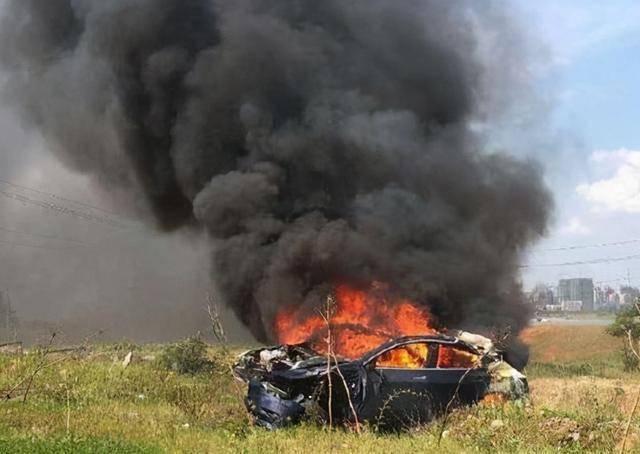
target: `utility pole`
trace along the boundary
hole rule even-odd
[[[8,288],[5,292],[5,299],[4,303],[5,315],[5,335],[7,336],[7,340],[9,340],[10,334],[10,316],[11,308],[10,301],[9,292]]]
[[[0,315],[2,318],[0,322],[1,329],[3,340],[10,341],[15,341],[17,337],[17,328],[18,322],[16,314],[12,306],[9,288],[4,291],[0,290]]]
[[[18,322],[17,316],[15,310],[13,309],[10,291],[8,288],[6,292],[7,306],[7,334],[9,334],[9,331],[12,331],[12,341],[16,341],[17,338]]]

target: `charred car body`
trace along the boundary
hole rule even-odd
[[[247,407],[258,425],[272,429],[295,423],[312,414],[324,417],[331,411],[333,419],[345,422],[370,421],[385,427],[397,427],[409,424],[427,422],[450,406],[473,404],[486,398],[517,399],[525,397],[528,392],[526,377],[506,362],[490,340],[485,337],[464,332],[457,333],[400,337],[385,343],[355,360],[345,359],[316,352],[304,344],[282,346],[253,350],[241,355],[234,369],[235,377],[248,384]]]

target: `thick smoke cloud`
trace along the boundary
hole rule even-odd
[[[183,227],[206,229],[212,247],[212,277],[223,298],[259,340],[273,340],[272,321],[278,309],[290,305],[312,308],[335,283],[346,282],[367,285],[374,281],[390,282],[399,293],[427,305],[444,325],[472,327],[507,325],[519,330],[528,317],[517,282],[517,264],[526,247],[545,233],[551,203],[537,164],[486,151],[470,124],[505,101],[505,94],[515,92],[518,49],[505,48],[505,42],[517,43],[497,4],[466,1],[312,0],[10,0],[0,30],[2,66],[8,74],[6,92],[27,124],[36,126],[65,165],[95,177],[103,186],[129,190],[131,204],[143,213],[147,209],[160,229],[171,231]],[[487,60],[486,34],[500,42],[501,52]]]

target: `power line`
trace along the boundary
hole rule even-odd
[[[97,222],[118,228],[127,228],[122,221],[136,223],[136,221],[109,210],[84,202],[78,201],[49,192],[22,185],[0,178],[0,185],[4,185],[14,189],[0,189],[0,195],[14,200],[52,210],[59,213],[68,214],[81,219]],[[16,188],[22,192],[27,191],[55,200],[58,204],[52,202],[31,198],[23,193],[16,192]],[[75,207],[69,207],[59,204],[62,202],[75,205]],[[103,214],[95,213],[99,212]]]
[[[541,250],[541,252],[547,252],[564,251],[582,249],[602,247],[615,246],[625,245],[637,243],[640,243],[640,239],[631,239],[629,240],[619,241],[617,242],[601,243],[586,245],[578,245],[562,247],[546,249]]]
[[[103,213],[120,217],[122,217],[116,213],[87,203],[74,200],[52,193],[32,188],[14,183],[0,178],[0,183],[19,189],[26,190],[30,191],[56,199],[62,201],[75,204],[87,208],[103,212]]]
[[[0,195],[10,199],[53,211],[60,214],[68,215],[90,222],[98,223],[116,228],[124,228],[121,224],[107,217],[94,214],[89,212],[67,207],[53,203],[31,198],[26,195],[10,192],[0,190]]]
[[[17,234],[30,236],[36,238],[55,240],[60,241],[73,243],[85,245],[83,241],[67,238],[60,237],[52,235],[48,235],[33,233],[31,232],[12,229],[0,226],[0,231]]]
[[[0,239],[0,244],[4,244],[10,246],[20,247],[24,248],[39,249],[51,251],[65,251],[73,248],[73,246],[65,248],[57,248],[40,245],[36,245],[9,241]]]
[[[596,285],[607,284],[616,282],[620,282],[627,281],[627,279],[625,278],[620,278],[616,279],[613,279],[600,281],[596,281],[595,283]]]
[[[550,267],[574,266],[579,265],[588,265],[606,263],[611,263],[632,260],[640,259],[640,254],[631,255],[620,257],[613,257],[603,258],[588,260],[569,262],[559,263],[535,264],[521,265],[520,268]]]

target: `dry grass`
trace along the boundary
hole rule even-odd
[[[608,335],[603,326],[571,326],[539,325],[525,329],[520,338],[531,347],[531,361],[542,363],[588,361],[598,360],[609,355],[617,354],[621,347],[620,341]]]
[[[633,402],[633,397],[640,387],[640,377],[620,379],[613,379],[593,377],[574,377],[570,378],[537,378],[530,381],[531,398],[535,405],[556,410],[576,411],[588,406],[613,404],[624,413],[630,412]]]
[[[228,365],[218,364],[217,370],[191,376],[160,369],[154,362],[140,360],[146,355],[158,353],[158,347],[106,346],[94,348],[94,354],[55,364],[38,375],[26,404],[17,400],[0,402],[0,452],[80,452],[103,453],[176,452],[248,453],[331,452],[550,452],[611,452],[620,446],[636,390],[640,388],[640,375],[622,374],[615,378],[535,376],[530,380],[531,402],[527,405],[511,403],[498,406],[485,405],[454,411],[447,425],[442,445],[438,446],[439,424],[434,424],[396,435],[377,433],[374,427],[364,426],[361,435],[342,428],[330,431],[313,423],[271,433],[252,426],[242,405],[243,389],[237,387],[230,375]],[[598,337],[604,341],[602,330],[585,327],[545,327],[527,331],[525,338],[531,340],[535,359],[563,358],[574,362],[582,358],[593,360],[597,356],[585,356],[580,345],[567,345],[568,338],[588,348]],[[38,360],[34,355],[0,355],[0,388],[5,389],[29,371]],[[639,449],[637,416],[632,423],[627,446],[631,449]],[[131,347],[135,351],[133,364],[122,369],[122,358]],[[567,351],[550,352],[549,337],[567,347]],[[211,359],[220,359],[221,352],[212,348],[209,352]]]

